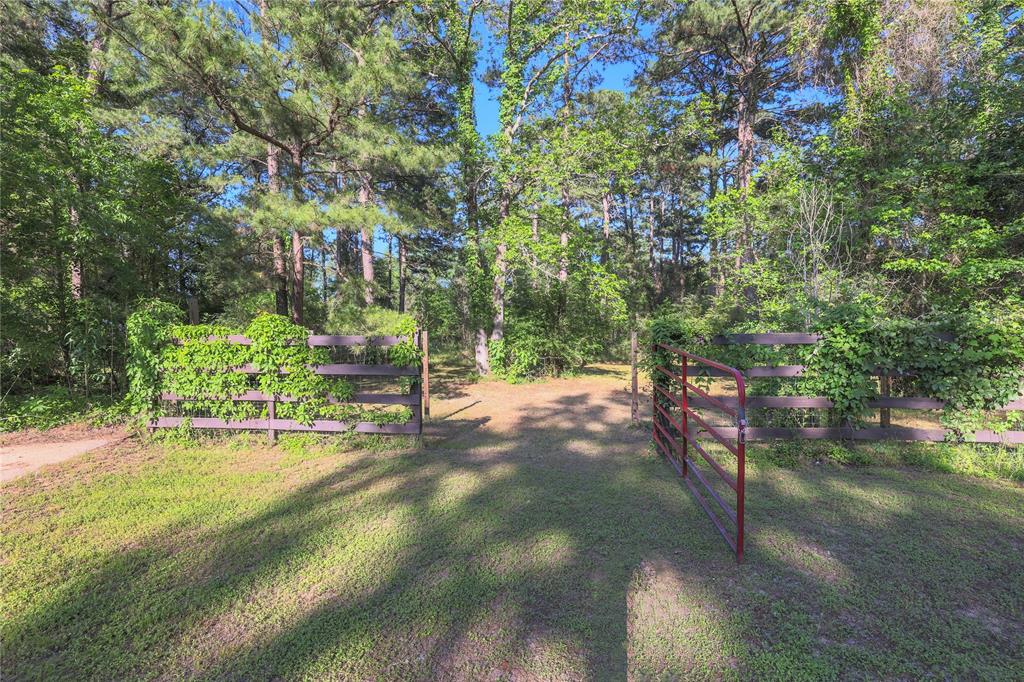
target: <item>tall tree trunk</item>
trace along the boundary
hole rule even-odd
[[[563,69],[562,88],[563,103],[561,112],[562,122],[562,134],[563,142],[568,149],[569,129],[569,120],[571,113],[570,46],[570,36],[567,30],[563,37]],[[561,190],[564,215],[562,229],[560,233],[560,251],[558,281],[563,284],[567,282],[568,254],[568,234],[566,230],[571,221],[571,202],[568,177],[564,177]]]
[[[285,257],[285,247],[283,238],[278,232],[272,236],[272,259],[273,273],[272,277],[275,296],[275,310],[278,315],[287,316],[289,312],[288,293],[288,272]],[[269,192],[275,195],[280,193],[281,185],[279,162],[280,150],[275,146],[268,143],[266,160]]]
[[[398,240],[398,311],[404,313],[406,309],[406,244],[403,238],[399,235]]]
[[[737,117],[738,121],[737,136],[739,159],[737,174],[737,182],[744,205],[741,215],[741,227],[738,239],[735,265],[738,270],[743,263],[753,263],[754,259],[751,224],[752,220],[746,205],[753,169],[755,145],[754,131],[757,103],[753,94],[754,82],[752,59],[748,58],[743,62],[739,86],[739,93],[737,103]],[[744,296],[748,304],[756,303],[757,296],[755,287],[747,284],[744,288]]]
[[[327,302],[328,280],[327,255],[325,247],[318,249],[320,258],[321,290],[321,299],[325,306]]]
[[[70,291],[72,300],[77,302],[81,300],[83,296],[82,267],[82,259],[77,246],[74,247],[69,267]],[[69,207],[69,222],[72,234],[77,235],[80,225],[80,217],[77,208],[73,205]],[[81,192],[76,192],[76,195]]]
[[[655,294],[660,290],[658,277],[655,251],[656,239],[656,224],[654,206],[654,198],[652,195],[649,200],[649,220],[648,233],[649,253],[648,255],[650,275],[652,279],[652,284]]]
[[[492,298],[493,311],[492,328],[490,339],[495,341],[502,340],[504,336],[505,308],[505,293],[507,274],[507,264],[506,260],[507,246],[506,242],[501,242],[496,245],[495,270],[493,279]],[[509,197],[503,190],[503,196],[501,197],[499,211],[501,221],[504,222],[509,216]]]
[[[337,278],[336,287],[340,291],[342,283],[347,280],[347,273],[350,267],[351,256],[350,252],[351,248],[349,236],[342,228],[338,227],[336,231],[335,248],[335,266],[337,273]]]
[[[677,234],[673,237],[675,262],[679,275],[680,301],[684,300],[686,293],[686,264],[683,257],[684,251],[684,244],[683,237]]]
[[[89,42],[89,52],[86,77],[87,82],[92,85],[94,90],[98,89],[104,78],[103,62],[108,40],[108,22],[113,18],[114,0],[103,0],[92,8],[97,12],[92,36]],[[69,271],[70,289],[71,299],[77,302],[83,298],[83,259],[77,244],[71,256]],[[72,234],[77,236],[80,228],[80,215],[76,206],[72,205],[69,209],[69,223]],[[76,189],[76,194],[83,194],[83,189],[76,174],[72,176]]]
[[[293,277],[292,288],[292,320],[297,324],[303,324],[304,282],[304,250],[302,236],[298,230],[291,230],[292,268]]]
[[[722,265],[719,260],[719,241],[716,237],[709,242],[709,276],[712,282],[713,292],[714,297],[719,297],[723,294]],[[708,156],[713,160],[708,168],[708,188],[707,195],[709,204],[714,200],[718,193],[719,174],[715,164],[719,156],[718,148],[711,146]]]
[[[601,265],[606,265],[609,259],[611,227],[611,196],[610,192],[606,192],[602,197],[603,240],[600,261]]]
[[[351,252],[351,241],[350,234],[342,226],[336,226],[335,231],[335,252],[334,256],[336,273],[336,292],[340,293],[343,284],[350,279],[353,260]],[[334,187],[339,194],[344,188],[344,179],[338,168],[338,161],[332,161],[331,171],[334,175]]]
[[[744,62],[739,80],[739,90],[737,102],[737,144],[739,157],[737,169],[737,183],[742,199],[747,200],[753,169],[755,142],[754,131],[754,123],[756,116],[756,102],[752,96],[753,82],[752,68]],[[753,250],[751,238],[751,219],[745,207],[741,216],[742,223],[737,246],[737,268],[741,262],[753,262]]]
[[[297,324],[303,324],[304,318],[304,272],[305,268],[303,238],[299,230],[293,227],[291,235],[292,280],[291,285],[291,318]],[[294,201],[298,203],[305,201],[304,190],[304,173],[302,153],[298,147],[291,151],[294,179],[293,189],[294,193]]]
[[[484,326],[484,319],[481,314],[475,329],[474,351],[477,373],[482,376],[489,374],[491,370],[489,360],[488,335]],[[474,200],[471,206],[473,210],[468,213],[475,225],[475,235],[478,263],[480,268],[485,268],[486,260],[483,243],[482,226],[479,221],[479,216],[476,210],[475,193]]]
[[[387,287],[388,305],[394,305],[393,273],[394,255],[393,235],[388,235],[387,239],[388,247],[387,274]]]
[[[110,33],[110,23],[114,18],[114,0],[102,0],[92,6],[97,15],[92,36],[89,42],[89,53],[86,78],[96,89],[105,81],[104,60]]]
[[[561,253],[559,263],[558,281],[564,284],[567,280],[568,274],[567,270],[568,264],[568,259],[567,255],[568,249],[568,233],[563,229],[560,234],[560,241]]]
[[[284,237],[277,231],[271,236],[272,256],[272,281],[274,289],[276,314],[283,316],[289,316],[289,291],[288,270],[286,261]],[[278,195],[281,190],[280,161],[280,148],[268,142],[266,148],[266,160],[268,189],[271,195]],[[269,27],[265,18],[268,11],[267,0],[260,0],[259,7],[261,40],[269,42],[271,37]]]
[[[364,301],[367,306],[373,305],[375,300],[374,293],[374,280],[375,274],[374,270],[373,251],[374,229],[373,225],[368,225],[364,222],[360,229],[361,235],[361,253],[362,273],[364,284]],[[360,185],[358,195],[359,205],[366,208],[371,204],[372,192],[369,175],[363,171],[360,175]]]

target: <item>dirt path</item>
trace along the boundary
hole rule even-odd
[[[507,445],[510,436],[527,449],[544,445],[551,446],[551,441],[570,442],[590,450],[613,446],[633,448],[643,440],[630,426],[629,367],[624,365],[596,365],[588,368],[582,376],[548,380],[511,386],[501,381],[483,381],[475,384],[456,380],[439,383],[431,408],[431,420],[425,425],[424,434],[428,443],[443,448],[450,446],[461,448],[486,446],[498,443]],[[641,394],[641,415],[647,417],[647,401]]]
[[[73,425],[49,431],[34,431],[6,435],[0,442],[0,483],[10,481],[24,475],[38,470],[45,466],[58,463],[118,441],[124,437],[123,432],[117,429],[91,429],[77,425]]]

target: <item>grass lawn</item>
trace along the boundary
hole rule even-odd
[[[186,447],[130,444],[86,456],[2,487],[2,670],[4,678],[379,679],[816,679],[1024,679],[1024,491],[1019,485],[912,468],[798,464],[787,468],[757,456],[748,468],[747,562],[739,567],[674,472],[648,447],[646,431],[629,429],[629,403],[622,376],[611,368],[582,378],[511,387],[495,383],[445,386],[424,446],[396,450],[354,449],[299,439],[268,449],[257,438]]]

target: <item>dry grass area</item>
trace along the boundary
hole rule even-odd
[[[660,679],[1021,679],[1024,675],[1024,571],[1024,490],[1012,484],[912,468],[777,462],[766,449],[749,465],[747,561],[739,567],[670,467],[652,453],[646,430],[630,428],[627,379],[621,367],[599,365],[582,377],[511,386],[495,382],[463,383],[456,372],[438,372],[432,423],[420,444],[292,438],[271,449],[258,436],[196,445],[127,444],[89,454],[2,487],[2,672],[5,679]]]

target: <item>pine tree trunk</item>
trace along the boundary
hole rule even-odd
[[[76,249],[71,258],[69,268],[70,292],[72,300],[77,302],[81,300],[83,296],[82,267],[82,260]],[[77,210],[73,205],[69,209],[69,221],[72,234],[77,234],[80,224],[80,218]]]
[[[389,305],[394,305],[393,273],[394,257],[393,235],[388,235],[387,241],[388,245],[387,274],[387,296]]]
[[[568,149],[570,107],[571,97],[569,32],[565,31],[563,38],[563,67],[562,90],[563,101],[561,114],[562,118],[562,133],[563,141]],[[568,235],[566,228],[571,222],[571,202],[568,184],[568,178],[565,177],[561,188],[564,217],[563,229],[561,230],[560,237],[561,255],[560,253],[558,280],[563,284],[567,282],[568,252]]]
[[[564,229],[560,234],[560,240],[561,254],[559,264],[559,269],[558,278],[559,282],[564,284],[567,280],[568,273],[567,272],[568,260],[567,256],[568,246],[568,234]]]
[[[489,374],[491,370],[489,360],[488,335],[483,325],[483,320],[481,315],[475,330],[475,344],[474,349],[476,364],[476,369],[479,375],[483,376]],[[478,262],[481,268],[486,263],[482,237],[482,228],[478,219],[475,191],[470,195],[472,202],[468,205],[469,209],[468,215],[475,230],[475,237]]]
[[[367,306],[373,305],[375,300],[374,295],[374,282],[375,274],[374,270],[373,251],[374,230],[373,226],[364,223],[361,228],[361,253],[362,273],[364,284],[364,301]],[[369,207],[371,200],[371,188],[369,175],[365,173],[360,173],[360,185],[358,196],[360,206]]]
[[[278,315],[287,316],[289,312],[288,295],[288,274],[285,257],[285,247],[283,237],[279,234],[274,234],[272,238],[272,253],[273,267],[272,280],[274,285],[275,301],[275,310]],[[281,187],[279,160],[280,150],[274,145],[267,143],[267,165],[268,187],[271,194],[279,194]]]
[[[651,275],[654,290],[656,294],[660,289],[656,266],[655,244],[656,242],[656,225],[654,207],[654,199],[652,195],[649,201],[649,227],[648,231],[649,253],[649,268]]]
[[[323,248],[319,249],[321,282],[321,299],[325,306],[327,302],[328,280],[328,274],[326,249]]]
[[[291,232],[291,258],[292,262],[291,313],[292,320],[297,324],[303,324],[304,285],[304,251],[301,232],[294,228]],[[291,151],[294,177],[293,187],[294,195],[293,199],[297,203],[305,201],[304,190],[304,170],[301,149],[296,148]]]
[[[717,298],[723,294],[722,265],[719,259],[719,239],[711,239],[709,245],[709,263],[714,263],[709,268],[709,276],[712,281],[713,295]],[[717,197],[719,178],[719,174],[712,162],[708,169],[708,202],[709,204]],[[717,160],[719,155],[718,149],[712,145],[709,151],[709,158]]]
[[[739,158],[737,173],[737,181],[744,207],[741,216],[741,228],[738,236],[735,263],[737,270],[745,263],[752,263],[754,259],[752,239],[751,220],[746,204],[753,169],[755,142],[753,125],[756,117],[757,104],[752,94],[754,86],[753,66],[749,63],[752,59],[748,58],[743,63],[739,83],[739,93],[737,103],[737,142]],[[756,303],[756,292],[753,286],[745,286],[744,292],[747,303]]]
[[[349,233],[339,225],[335,230],[335,252],[334,256],[336,273],[336,279],[335,288],[336,292],[340,292],[343,283],[350,279],[353,260],[351,256],[351,241]],[[334,175],[334,183],[335,189],[339,194],[344,188],[344,182],[343,177],[339,170],[337,161],[332,161],[331,170]]]
[[[737,143],[739,159],[737,169],[737,183],[742,199],[747,198],[752,174],[755,142],[753,126],[756,113],[756,104],[751,95],[753,76],[745,66],[741,74],[737,104]],[[750,219],[744,207],[740,234],[738,235],[737,266],[742,262],[753,262]]]
[[[605,193],[602,197],[603,240],[600,261],[601,265],[606,265],[609,259],[611,219],[611,197],[610,193]]]
[[[94,32],[89,42],[89,53],[86,78],[89,83],[97,87],[103,82],[105,76],[103,67],[104,55],[106,51],[109,34],[109,23],[114,17],[114,0],[103,0],[93,6],[97,13],[103,19],[97,18],[95,22]]]
[[[406,241],[399,236],[398,241],[398,311],[404,313],[406,309]]]
[[[297,324],[303,324],[304,280],[304,252],[302,236],[296,229],[291,232],[292,264],[293,281],[292,286],[292,320]]]

